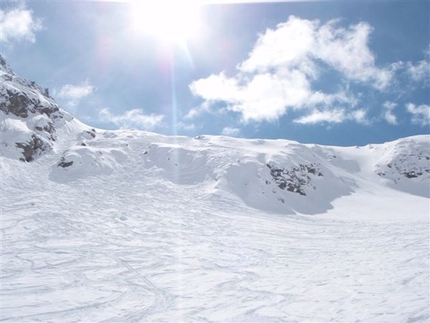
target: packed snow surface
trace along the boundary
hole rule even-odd
[[[429,136],[416,136],[385,144],[360,147],[327,147],[282,140],[248,140],[223,137],[201,136],[195,138],[171,137],[136,131],[107,131],[91,129],[73,120],[58,130],[54,149],[29,163],[20,161],[9,151],[0,157],[1,185],[1,321],[12,322],[429,322]]]

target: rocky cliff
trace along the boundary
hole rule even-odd
[[[54,148],[57,137],[57,129],[63,127],[67,120],[72,121],[73,117],[61,110],[56,102],[49,94],[48,89],[41,87],[34,82],[28,81],[16,75],[8,65],[3,57],[0,55],[0,112],[0,129],[2,136],[0,144],[3,148],[2,153],[7,156],[29,162]]]

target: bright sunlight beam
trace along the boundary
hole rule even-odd
[[[132,15],[134,28],[138,31],[152,36],[163,41],[183,43],[182,42],[189,40],[198,35],[200,27],[200,23],[199,6],[197,2],[190,0],[186,1],[172,0],[135,0],[131,2],[132,6]]]

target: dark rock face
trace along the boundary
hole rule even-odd
[[[16,143],[16,147],[21,149],[23,150],[22,155],[23,153],[23,157],[20,160],[28,162],[32,161],[35,157],[42,155],[45,151],[51,150],[51,148],[49,144],[44,141],[41,137],[36,135],[32,135],[30,141],[23,143],[22,142]]]
[[[94,129],[90,129],[92,130],[86,130],[82,133],[84,137],[88,138],[89,139],[94,139],[96,136],[96,130]]]
[[[17,79],[17,77],[13,77],[11,81],[7,81],[8,77],[2,76],[0,79],[4,85],[0,89],[0,110],[6,114],[12,114],[21,118],[25,118],[35,114],[43,114],[54,120],[64,118],[60,112],[60,110],[54,99],[46,95],[44,90],[37,85],[28,82],[21,79]],[[10,87],[13,80],[24,87],[21,91],[15,88]]]
[[[5,114],[0,120],[9,118],[21,121],[22,126],[19,131],[22,133],[23,126],[26,134],[15,141],[11,139],[7,142],[0,143],[8,147],[13,146],[21,150],[22,156],[20,160],[29,162],[40,156],[44,153],[51,150],[57,138],[57,129],[65,124],[66,119],[73,119],[59,108],[54,99],[49,96],[49,91],[41,87],[34,82],[28,81],[17,76],[7,64],[4,58],[0,55],[0,74],[0,113]]]
[[[280,168],[270,164],[265,165],[270,169],[270,173],[273,179],[277,185],[280,189],[285,190],[305,196],[307,195],[303,187],[311,185],[311,178],[309,174],[320,176],[324,176],[319,170],[319,165],[309,164],[310,165],[301,164],[297,166],[293,167],[289,169],[284,168]]]
[[[28,117],[28,112],[27,107],[31,106],[30,105],[30,100],[24,95],[20,93],[14,93],[11,91],[7,90],[6,92],[8,96],[8,99],[0,105],[0,109],[6,114],[11,113],[19,117],[24,118]]]
[[[420,172],[411,171],[407,172],[404,172],[403,175],[408,178],[416,178],[422,175],[424,173]]]
[[[65,161],[67,160],[63,157],[62,157],[60,162],[58,164],[59,167],[65,168],[69,167],[73,165],[73,161]]]

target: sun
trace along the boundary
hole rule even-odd
[[[197,36],[200,29],[200,11],[197,1],[187,0],[133,0],[131,4],[133,28],[139,32],[144,33],[163,41],[174,42],[183,42],[191,39]]]

